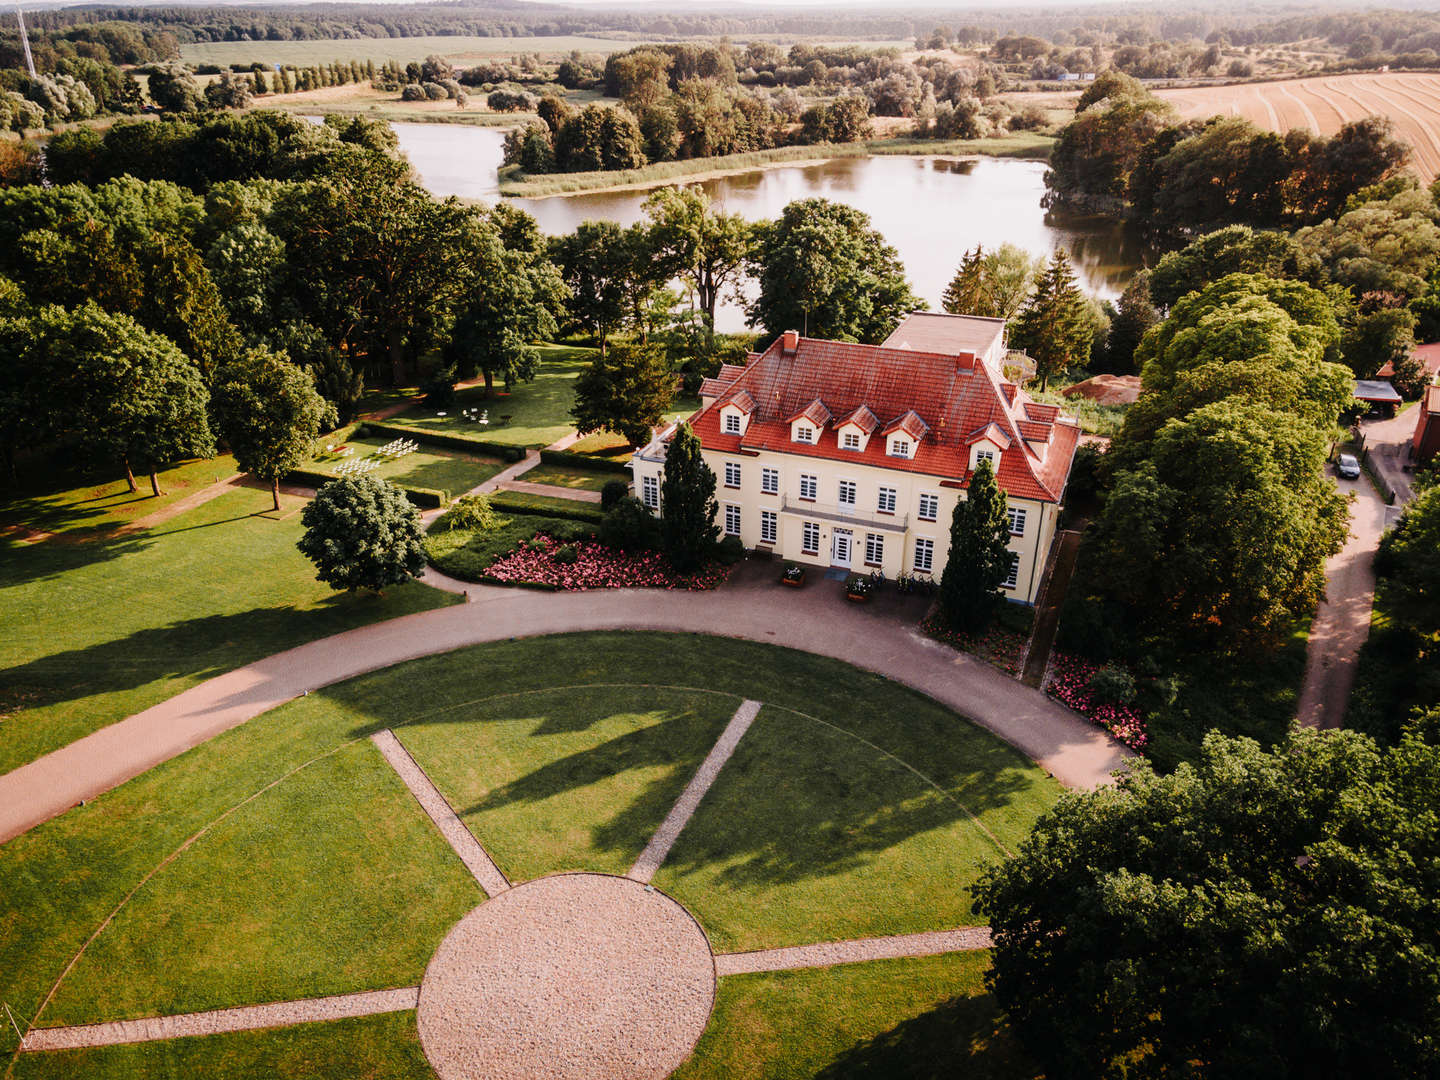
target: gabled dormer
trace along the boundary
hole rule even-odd
[[[885,427],[883,434],[886,440],[886,456],[908,459],[913,458],[919,445],[929,430],[928,424],[913,410],[908,410]]]
[[[870,436],[880,425],[877,417],[867,406],[861,405],[839,421],[836,426],[836,446],[843,451],[862,452],[867,448]]]
[[[969,449],[969,470],[974,472],[982,461],[988,460],[993,470],[998,474],[1002,453],[1012,445],[1012,440],[998,424],[991,422],[971,434],[966,441]]]
[[[790,418],[791,442],[812,445],[818,444],[822,432],[833,416],[820,399],[816,397],[803,409]]]
[[[748,429],[750,419],[754,412],[756,403],[748,391],[740,390],[721,406],[719,412],[721,434],[735,436],[743,436]]]

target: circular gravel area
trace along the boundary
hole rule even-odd
[[[628,878],[578,873],[541,878],[510,889],[470,912],[451,930],[429,963],[419,994],[418,1029],[424,1052],[440,1080],[633,1080],[666,1077],[688,1057],[708,1021],[716,990],[714,964],[706,935],[688,912],[666,895]]]

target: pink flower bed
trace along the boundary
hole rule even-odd
[[[563,590],[629,587],[650,587],[670,589],[704,590],[714,588],[728,577],[729,568],[713,563],[692,575],[681,575],[674,570],[662,554],[653,551],[621,552],[594,541],[574,542],[577,557],[574,563],[557,562],[553,555],[563,545],[542,534],[536,537],[544,546],[539,550],[531,550],[528,544],[522,545],[496,561],[487,569],[484,581],[503,584],[536,584]]]
[[[1019,675],[1021,668],[1021,660],[1028,640],[1027,636],[993,627],[982,634],[971,634],[949,629],[938,618],[930,617],[921,622],[921,629],[926,635],[958,650],[970,653],[1013,676]]]
[[[1148,741],[1143,714],[1135,707],[1095,701],[1090,686],[1091,677],[1102,666],[1055,650],[1052,654],[1050,677],[1044,688],[1049,695],[1108,731],[1119,741],[1137,751],[1142,751]]]

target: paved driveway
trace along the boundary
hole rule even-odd
[[[467,604],[415,614],[315,641],[212,679],[148,710],[107,727],[0,778],[0,843],[243,722],[313,689],[407,660],[483,642],[584,630],[649,630],[714,634],[780,645],[831,657],[880,674],[927,694],[1017,747],[1063,783],[1080,789],[1104,785],[1132,754],[1102,731],[1046,696],[979,661],[927,639],[916,630],[907,604],[853,605],[842,600],[840,583],[821,579],[799,590],[784,589],[774,582],[772,568],[747,566],[738,583],[707,594],[637,589],[555,593],[472,585]]]
[[[1391,511],[1385,504],[1363,472],[1359,480],[1351,481],[1336,478],[1337,488],[1356,497],[1351,506],[1350,536],[1344,548],[1327,565],[1327,596],[1318,609],[1310,634],[1305,675],[1296,715],[1301,725],[1322,728],[1340,728],[1354,681],[1359,650],[1368,637],[1375,589],[1374,556]]]

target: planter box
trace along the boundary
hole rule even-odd
[[[793,579],[782,576],[779,580],[782,585],[794,588],[798,588],[804,585],[806,575],[803,570],[798,578]]]
[[[871,597],[867,594],[860,594],[847,592],[846,596],[849,601],[857,603],[867,603]]]

